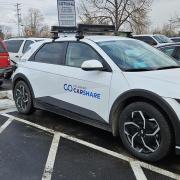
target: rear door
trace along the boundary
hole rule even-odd
[[[67,43],[65,42],[51,42],[43,45],[27,62],[23,63],[23,66],[24,72],[29,80],[33,88],[34,93],[36,98],[42,101],[47,102],[48,97],[54,96],[59,93],[60,89],[61,89],[60,86],[58,78],[59,78],[59,66],[64,62]]]

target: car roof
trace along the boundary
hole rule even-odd
[[[90,40],[94,42],[101,42],[106,41],[121,40],[129,40],[127,39],[135,40],[130,38],[125,37],[113,36],[106,36],[98,35],[96,36],[85,36],[84,39],[86,40]],[[78,40],[74,37],[76,36],[69,35],[71,36],[61,37],[56,40],[57,41],[74,41]],[[46,42],[45,40],[44,42]]]
[[[167,43],[161,44],[156,46],[157,48],[169,46],[180,46],[180,43],[173,42],[175,43]]]
[[[31,37],[27,38],[21,37],[17,37],[19,38],[13,38],[7,39],[4,41],[15,40],[34,40],[32,41],[39,40],[45,40],[49,38],[41,38]]]
[[[159,36],[163,34],[141,34],[139,35],[132,35],[135,37],[148,36],[152,37],[155,36]]]

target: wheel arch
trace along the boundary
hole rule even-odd
[[[172,131],[173,135],[174,133],[176,144],[178,140],[179,142],[180,144],[180,140],[177,139],[180,134],[178,131],[180,125],[179,124],[179,120],[175,112],[172,108],[163,98],[156,94],[152,92],[145,90],[137,89],[135,90],[130,90],[125,93],[124,93],[117,98],[112,107],[110,113],[110,124],[112,128],[112,132],[114,136],[118,136],[119,134],[119,127],[118,121],[119,123],[119,117],[124,108],[128,105],[134,102],[146,102],[151,104],[157,107],[163,114],[168,121],[168,122],[171,127],[173,132]]]
[[[30,82],[27,77],[23,74],[19,73],[20,74],[16,74],[13,79],[12,88],[14,92],[14,89],[17,82],[21,80],[25,82],[28,86],[30,89],[31,94],[34,100],[35,97],[33,89]]]

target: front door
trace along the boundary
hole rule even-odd
[[[65,66],[59,66],[59,84],[61,89],[59,94],[53,97],[60,100],[62,104],[64,101],[64,106],[69,109],[69,110],[87,117],[97,120],[104,121],[108,122],[109,117],[108,110],[110,87],[111,82],[112,72],[104,71],[85,71],[81,69],[81,66],[84,61],[91,60],[100,60],[103,64],[103,58],[89,45],[82,42],[70,42],[67,50]]]

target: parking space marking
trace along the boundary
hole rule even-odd
[[[157,167],[141,161],[138,161],[137,159],[126,156],[107,149],[93,144],[76,138],[60,132],[57,132],[48,128],[46,128],[42,126],[36,124],[20,118],[18,118],[8,114],[2,114],[2,115],[13,119],[29,125],[35,127],[53,134],[57,134],[57,133],[62,137],[66,139],[70,140],[88,147],[99,151],[117,158],[121,159],[130,163],[136,161],[134,162],[138,163],[140,168],[142,167],[148,169],[152,171],[168,177],[171,178],[178,180],[180,180],[180,175]],[[136,173],[135,171],[134,173]]]
[[[131,167],[137,180],[147,180],[147,179],[141,167],[137,161],[134,161],[130,162]]]
[[[59,133],[55,133],[53,139],[49,153],[46,164],[42,179],[43,180],[51,180],[51,178],[53,171],[55,161],[58,148],[60,139],[60,135]]]
[[[14,118],[9,118],[0,128],[0,134],[10,125]]]

